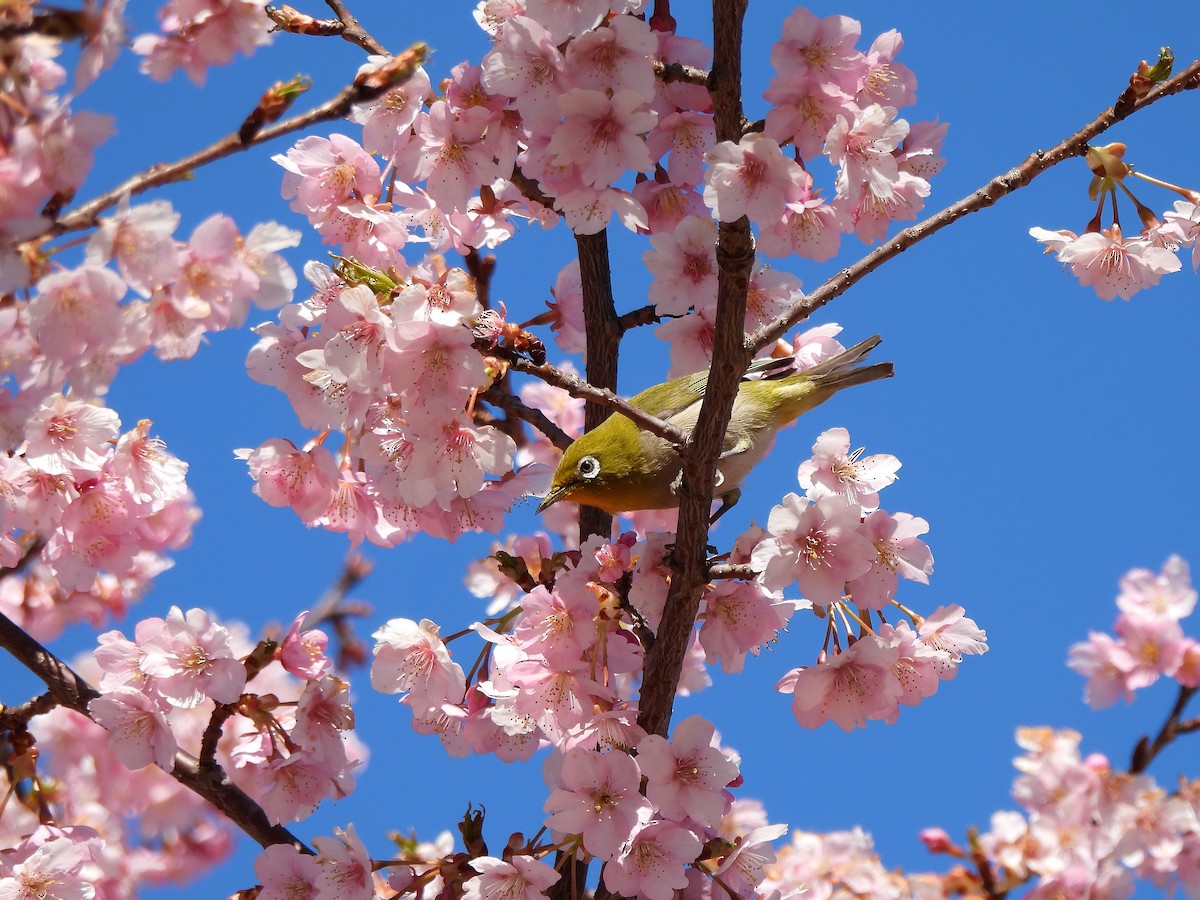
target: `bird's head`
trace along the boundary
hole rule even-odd
[[[597,428],[580,437],[567,448],[554,474],[551,486],[538,508],[539,513],[558,501],[567,500],[596,507],[611,513],[647,508],[648,489],[654,482],[652,460],[648,459],[648,443],[633,422],[616,413]]]

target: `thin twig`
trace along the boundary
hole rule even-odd
[[[518,419],[527,423],[544,434],[554,446],[564,451],[572,442],[572,438],[548,418],[541,410],[527,406],[520,398],[506,391],[501,391],[494,386],[478,394],[479,399],[501,410],[506,417]]]
[[[684,447],[687,441],[687,433],[630,404],[610,390],[597,388],[580,378],[548,364],[537,365],[525,358],[502,347],[489,348],[488,352],[502,356],[509,363],[511,370],[534,376],[547,383],[561,388],[570,394],[607,408],[626,416],[643,430],[662,438],[678,448]]]
[[[156,164],[147,170],[131,177],[115,188],[87,202],[59,218],[46,234],[51,237],[94,226],[101,212],[115,205],[126,195],[134,196],[154,188],[174,182],[186,177],[196,168],[274,139],[309,127],[320,122],[338,119],[347,115],[354,104],[369,98],[375,90],[370,84],[350,84],[329,100],[313,109],[262,129],[249,142],[243,142],[235,131],[201,150],[173,163]]]
[[[341,0],[325,0],[328,5],[345,27],[340,36],[344,39],[358,45],[372,54],[379,55],[389,55],[387,49],[364,28]]]

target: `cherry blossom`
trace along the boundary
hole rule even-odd
[[[783,504],[773,508],[768,520],[767,530],[769,535],[754,549],[751,563],[762,572],[761,580],[769,589],[781,589],[796,580],[803,595],[814,604],[827,605],[842,599],[846,583],[866,574],[876,557],[876,549],[861,530],[859,507],[838,496],[828,496],[810,503],[792,492],[783,498]]]
[[[470,867],[480,874],[467,880],[464,885],[463,900],[539,900],[545,896],[545,891],[562,877],[553,867],[539,860],[523,855],[514,855],[507,861],[488,856],[476,857],[470,861]]]
[[[560,757],[551,757],[547,764],[548,770],[552,769],[551,760],[558,765],[558,774],[549,782],[559,784],[546,801],[544,808],[549,815],[546,823],[558,833],[582,835],[583,848],[598,858],[608,860],[616,854],[649,804],[638,792],[639,771],[636,762],[628,755],[618,752],[603,753],[577,748],[568,751]]]

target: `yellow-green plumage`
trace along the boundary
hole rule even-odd
[[[718,467],[715,496],[731,504],[745,475],[768,453],[776,431],[846,387],[892,376],[891,362],[855,368],[882,339],[876,335],[806,371],[790,375],[779,372],[790,360],[764,359],[751,365],[749,374],[761,376],[745,378],[740,382]],[[571,444],[565,452],[539,511],[562,499],[594,506],[611,513],[645,509],[673,508],[678,505],[677,488],[681,470],[680,457],[669,442],[640,429],[623,415],[613,414],[603,423]],[[687,375],[649,388],[629,399],[631,404],[686,432],[695,426],[708,377],[707,371]]]

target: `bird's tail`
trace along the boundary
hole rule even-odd
[[[873,336],[833,357],[803,371],[780,378],[777,382],[780,390],[774,395],[778,403],[775,407],[776,422],[780,425],[786,424],[805,412],[821,404],[843,388],[890,377],[895,373],[890,362],[859,366],[866,356],[882,339],[878,336]]]
[[[881,363],[855,368],[882,340],[879,334],[866,339],[837,355],[805,370],[802,374],[812,379],[822,388],[832,393],[847,387],[894,376],[894,368],[891,362]]]

